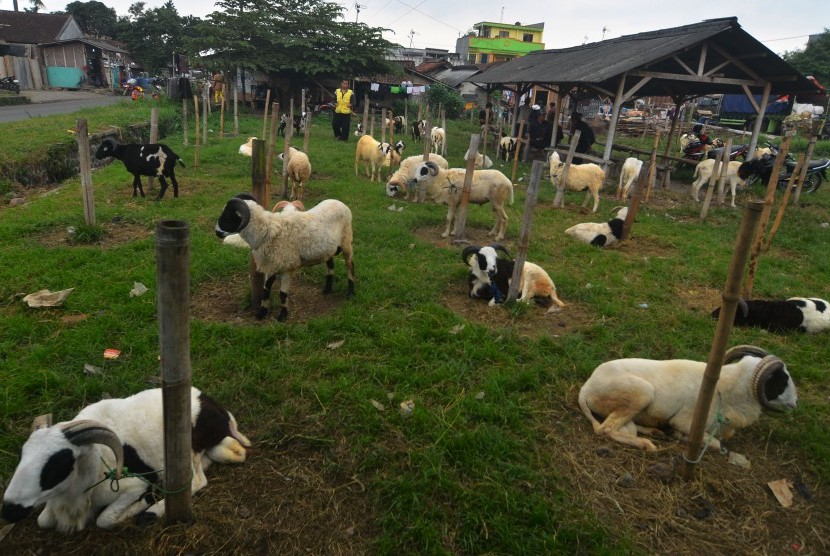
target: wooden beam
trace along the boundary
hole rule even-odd
[[[709,76],[714,74],[719,70],[729,65],[731,62],[727,60],[716,66],[705,73],[704,76]]]
[[[674,60],[684,69],[688,72],[689,75],[695,75],[695,71],[691,68],[685,63],[676,55],[673,55],[672,58]]]
[[[696,71],[697,76],[702,76],[705,65],[707,55],[708,51],[708,43],[704,43],[701,48],[697,73]]]
[[[712,43],[712,48],[749,76],[757,80],[762,80],[763,78],[736,57],[716,44]]]
[[[623,94],[623,100],[630,99],[635,93],[652,79],[651,77],[644,77],[637,83],[633,87]]]
[[[739,85],[762,86],[766,84],[766,81],[754,80],[735,78],[729,78],[710,76],[690,76],[679,74],[674,74],[662,72],[654,72],[642,70],[629,71],[629,75],[637,77],[649,77],[661,79],[666,79],[678,81],[714,83],[718,84]]]
[[[748,86],[744,85],[742,88],[748,100],[752,105],[757,115],[760,113],[760,108],[757,102],[754,98],[754,96]]]

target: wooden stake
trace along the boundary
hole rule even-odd
[[[793,204],[798,204],[803,185],[806,178],[806,175],[809,168],[809,162],[805,162],[798,177],[798,184],[793,199]],[[805,160],[809,161],[811,158],[816,145],[817,137],[812,135],[805,156]],[[830,105],[830,97],[828,97],[828,105]]]
[[[158,124],[159,110],[157,106],[153,106],[151,110],[149,142],[149,143],[154,144],[158,142]],[[148,191],[153,191],[155,188],[155,176],[148,176]]]
[[[386,126],[387,113],[386,108],[382,108],[381,113],[380,125],[381,129],[381,143],[386,142],[386,138],[387,124]]]
[[[195,122],[194,129],[195,133],[194,154],[194,168],[199,168],[199,148],[200,144],[199,121],[199,103],[198,96],[194,95],[193,99],[195,108],[194,111]]]
[[[239,128],[238,105],[238,92],[236,87],[234,87],[233,92],[234,99],[233,100],[234,125],[234,136],[239,136]]]
[[[364,100],[364,105],[362,125],[363,132],[365,135],[368,131],[369,105],[369,95],[365,93]]]
[[[431,121],[429,112],[427,112],[426,117],[423,157],[424,161],[428,161],[431,149]],[[421,182],[419,185],[418,196],[417,202],[423,203],[426,200],[427,186],[425,182]]]
[[[636,217],[643,192],[647,185],[650,173],[647,168],[644,172],[642,168],[641,171],[634,185],[626,217],[624,221],[620,239],[621,242],[626,240],[630,237],[630,232]]]
[[[732,137],[728,137],[725,144],[721,159],[721,165],[718,183],[718,198],[717,196],[718,205],[723,205],[725,200],[725,187],[728,171],[733,138]]]
[[[189,279],[189,229],[186,221],[164,220],[156,225],[157,282],[158,286],[157,303],[164,425],[164,471],[166,520],[167,524],[191,522],[193,518],[192,511],[191,483],[192,479],[191,422],[191,381],[189,315],[190,298]]]
[[[768,251],[775,236],[782,220],[791,194],[796,176],[802,173],[802,169],[807,167],[807,159],[804,153],[799,158],[797,164],[792,173],[787,183],[786,188],[779,206],[776,217],[763,247],[764,252]]]
[[[739,298],[740,286],[752,238],[756,233],[764,204],[758,200],[747,203],[731,261],[729,266],[726,284],[722,298],[722,303],[716,330],[699,392],[695,409],[682,471],[682,476],[686,479],[691,479],[694,468],[702,454],[704,429],[708,420],[712,399],[718,382],[727,344],[731,333]]]
[[[206,86],[202,101],[203,108],[202,113],[203,117],[202,120],[202,144],[207,144],[208,130],[208,124],[210,107],[209,90]]]
[[[270,104],[270,94],[271,92],[269,87],[266,94],[266,99],[264,109],[263,122],[262,129],[262,133],[260,137],[264,139],[266,136],[266,129],[267,125],[269,108]],[[291,122],[293,125],[293,120]]]
[[[279,109],[279,103],[273,103],[271,113],[271,123],[267,143],[267,150],[265,176],[266,186],[271,184],[271,180],[274,154],[276,139],[277,122],[276,119]],[[263,200],[263,203],[270,203],[270,195],[266,195]],[[266,204],[262,205],[267,208]]]
[[[288,189],[288,179],[287,166],[289,159],[290,148],[294,130],[293,124],[294,106],[294,101],[291,97],[289,107],[289,125],[286,126],[283,150],[283,158],[282,173],[281,194],[280,198],[283,200],[287,199],[289,194]]]
[[[581,135],[581,130],[576,130],[569,141],[569,147],[562,173],[557,183],[557,189],[553,204],[553,208],[564,208],[564,192],[566,189],[565,185],[577,144]],[[591,193],[586,191],[586,198]]]
[[[444,110],[441,110],[440,113],[442,129],[444,129],[444,139],[442,143],[442,156],[446,158],[448,136],[446,124],[446,115]]]
[[[646,183],[645,197],[645,201],[648,202],[651,189],[655,181],[657,164],[656,165],[657,155],[657,149],[658,149],[661,132],[659,128],[655,130],[655,135],[649,164],[648,175],[648,179]]]
[[[225,106],[225,85],[223,82],[221,85],[221,94],[220,117],[220,130],[219,132],[220,138],[224,138],[224,128]]]
[[[96,220],[94,201],[94,190],[92,181],[91,166],[91,157],[88,133],[88,124],[86,119],[78,119],[76,126],[76,134],[78,143],[79,151],[80,173],[81,177],[84,218],[86,226],[95,226]]]
[[[305,121],[304,135],[303,144],[303,151],[308,155],[310,144],[310,132],[312,120],[312,112],[306,112]]]
[[[523,120],[519,122],[518,136],[515,143],[513,161],[513,165],[511,177],[511,182],[515,183],[518,163],[519,154],[522,147],[523,142],[522,136],[525,122]]]
[[[706,219],[717,180],[718,180],[721,168],[723,164],[723,157],[728,155],[725,149],[717,159],[716,157],[708,183],[707,189],[700,216],[700,220],[702,223]]]
[[[456,219],[454,233],[454,242],[465,242],[465,229],[470,192],[474,175],[475,167],[476,155],[481,137],[477,134],[471,134],[469,147],[466,156],[466,169],[461,198],[458,206],[456,210]]]
[[[543,161],[535,160],[532,165],[530,181],[528,185],[519,242],[518,252],[515,259],[514,267],[506,301],[511,302],[517,299],[519,291],[523,269],[529,244],[534,208],[535,207],[540,183],[545,165]]]
[[[186,148],[189,142],[188,137],[188,100],[183,97],[182,100],[182,116],[183,138],[183,144]]]

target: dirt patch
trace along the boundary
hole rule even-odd
[[[69,228],[59,227],[53,227],[37,235],[36,241],[41,245],[47,247],[61,247],[72,246],[87,247],[94,246],[106,249],[123,245],[139,239],[143,239],[154,236],[154,230],[143,223],[138,223],[121,220],[100,224],[103,233],[100,239],[92,243],[78,242]]]
[[[245,273],[237,273],[224,280],[213,280],[199,284],[191,297],[191,317],[210,322],[243,323],[247,324],[272,323],[278,314],[279,304],[279,281],[274,282],[271,297],[271,312],[265,319],[257,320],[250,308],[250,290],[249,275]],[[328,295],[322,293],[325,277],[324,271],[318,268],[318,272],[310,271],[308,276],[303,272],[297,273],[291,283],[288,298],[288,319],[292,322],[306,322],[319,317],[328,315],[336,311],[345,300],[345,278],[335,277],[334,292]]]
[[[709,314],[715,308],[721,306],[722,300],[722,291],[712,287],[677,284],[674,287],[675,295],[680,300],[682,305],[687,308],[692,312],[698,314]]]
[[[749,469],[728,463],[727,456],[710,449],[695,470],[695,479],[687,481],[681,478],[677,458],[685,453],[685,444],[674,439],[655,440],[659,452],[647,453],[610,441],[593,433],[589,424],[576,406],[577,387],[573,387],[557,410],[552,411],[551,420],[539,431],[552,445],[557,456],[549,459],[556,475],[565,478],[575,489],[577,501],[599,516],[600,522],[621,526],[649,553],[672,554],[818,554],[830,551],[830,520],[830,501],[823,494],[823,487],[814,476],[799,467],[788,446],[770,441],[763,425],[740,430],[727,445],[729,449],[745,456],[752,465]],[[792,507],[783,509],[766,484],[782,478],[793,482],[794,501]]]

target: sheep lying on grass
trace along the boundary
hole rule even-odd
[[[565,230],[565,233],[585,243],[599,247],[604,247],[613,244],[621,238],[624,222],[627,216],[628,211],[628,207],[623,207],[617,213],[615,217],[607,222],[601,223],[592,223],[590,222],[577,224]]]
[[[279,212],[269,212],[248,197],[234,197],[228,201],[215,226],[216,235],[222,239],[236,232],[250,247],[257,270],[265,276],[262,304],[256,315],[261,320],[268,312],[271,288],[276,278],[281,276],[279,321],[284,321],[287,317],[288,290],[294,273],[301,268],[326,262],[327,272],[324,294],[332,292],[335,255],[342,252],[348,273],[348,298],[354,295],[354,271],[352,241],[352,213],[346,205],[335,199],[324,200],[308,211],[286,210]]]
[[[133,196],[136,197],[139,192],[141,197],[145,196],[141,182],[140,176],[158,176],[161,186],[157,200],[161,200],[168,186],[165,177],[169,178],[173,186],[174,197],[178,197],[178,185],[175,175],[176,162],[184,167],[182,159],[165,144],[118,144],[114,139],[108,138],[103,140],[95,155],[97,159],[112,157],[121,160],[128,171],[134,175],[133,188]]]
[[[734,326],[757,326],[775,332],[798,330],[809,333],[817,333],[830,328],[830,304],[823,299],[795,297],[785,300],[740,300],[734,319]],[[712,311],[712,317],[718,319],[720,312],[720,306]]]
[[[386,192],[389,197],[394,197],[399,191],[407,195],[410,187],[416,185],[417,181],[416,169],[423,161],[423,155],[414,155],[402,160],[399,167],[389,178],[386,185]],[[448,169],[448,163],[442,156],[435,154],[430,154],[429,159],[441,168]],[[417,203],[417,196],[415,200]]]
[[[163,488],[165,479],[162,389],[150,389],[123,399],[106,399],[85,407],[72,421],[51,425],[51,417],[36,420],[31,435],[23,446],[21,460],[3,495],[2,518],[9,522],[22,521],[36,506],[46,503],[37,520],[40,528],[54,528],[63,533],[82,530],[94,520],[98,527],[109,528],[136,515],[157,518],[164,514],[164,500],[154,502],[155,485]],[[204,472],[211,463],[240,463],[245,461],[250,441],[238,431],[235,417],[197,389],[191,388],[192,451],[191,456],[191,490],[195,493],[208,483]]]
[[[497,257],[497,251],[502,251],[509,258],[509,254],[502,245],[483,246],[468,246],[462,252],[462,259],[470,268],[469,285],[469,293],[470,297],[488,300],[491,307],[506,300],[515,264],[514,260]],[[551,308],[554,304],[560,308],[566,306],[558,297],[555,285],[548,274],[538,265],[525,261],[520,280],[518,301],[529,304],[532,299],[542,306]]]
[[[287,168],[287,174],[291,184],[291,200],[302,200],[304,190],[311,176],[312,168],[307,154],[293,147],[289,147],[289,156]],[[282,161],[284,153],[279,153],[278,159]]]
[[[605,174],[602,168],[596,164],[591,163],[576,165],[570,165],[565,188],[574,191],[587,191],[582,206],[586,206],[591,195],[594,200],[593,212],[597,212],[599,201],[599,191],[603,184],[605,178]],[[558,152],[554,151],[550,157],[550,178],[554,188],[557,188],[564,169],[564,162],[561,162]]]
[[[512,181],[498,170],[474,170],[468,203],[479,204],[490,202],[495,218],[494,227],[487,233],[498,241],[506,235],[508,219],[504,206],[506,201],[513,205],[514,198]],[[450,236],[453,222],[462,194],[466,172],[464,168],[442,169],[434,162],[428,161],[420,163],[416,169],[417,181],[427,183],[427,195],[437,203],[448,204],[447,225],[442,237]]]
[[[488,169],[493,166],[493,162],[491,158],[481,153],[476,153],[475,168],[478,169]]]
[[[621,171],[617,192],[617,196],[622,199],[627,199],[632,185],[639,175],[643,165],[643,161],[633,157],[629,157],[624,162]]]
[[[253,145],[253,141],[257,139],[256,137],[249,137],[246,143],[241,145],[239,149],[239,154],[245,156],[252,157]]]
[[[595,433],[604,435],[615,441],[651,451],[658,449],[650,440],[638,437],[636,433],[654,434],[668,427],[686,437],[690,433],[696,402],[706,366],[705,362],[685,360],[668,360],[662,361],[632,358],[608,361],[598,366],[581,388],[578,399],[580,407],[592,425]],[[705,430],[710,430],[720,413],[724,419],[718,437],[709,438],[709,445],[718,448],[721,440],[729,439],[736,429],[747,427],[757,421],[763,409],[782,411],[794,408],[797,404],[796,388],[783,361],[759,348],[750,346],[737,346],[726,353]]]
[[[716,159],[707,159],[698,163],[695,168],[694,174],[695,180],[692,184],[692,197],[699,203],[699,192],[704,183],[708,183],[714,170]],[[730,161],[727,166],[726,179],[729,185],[731,192],[731,206],[735,207],[735,200],[736,190],[738,186],[743,187],[746,178],[742,178],[739,171],[744,164],[739,161]]]

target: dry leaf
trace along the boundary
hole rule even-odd
[[[385,405],[373,399],[370,399],[371,404],[379,411],[384,411],[385,409]]]
[[[140,296],[146,293],[149,289],[142,283],[138,282],[134,282],[134,285],[132,289],[129,293],[130,297],[135,297]]]
[[[779,479],[779,480],[767,482],[769,487],[781,505],[783,507],[787,508],[792,506],[793,498],[793,494],[791,488],[792,482],[786,479]]]
[[[61,317],[60,321],[64,324],[69,325],[80,323],[88,318],[86,314],[75,314],[73,315],[68,315]]]
[[[331,343],[326,346],[328,349],[333,350],[337,349],[344,345],[345,341],[345,339],[342,340],[334,342]]]
[[[69,289],[56,292],[51,292],[50,290],[46,289],[27,295],[23,298],[23,302],[27,303],[29,307],[52,307],[62,305],[64,301],[73,290],[75,288],[69,288]]]

